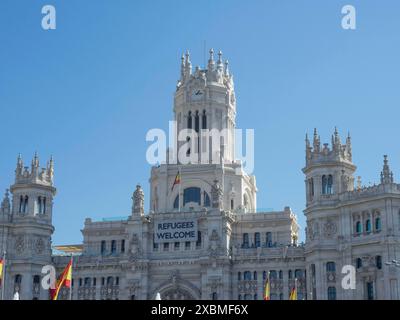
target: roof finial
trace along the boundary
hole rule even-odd
[[[227,60],[225,60],[225,75],[228,76],[229,76],[229,69],[228,64],[229,66],[229,61]]]
[[[393,183],[394,181],[393,177],[393,173],[390,170],[388,163],[388,156],[386,155],[384,155],[384,162],[383,169],[381,173],[381,182],[382,184]]]
[[[210,57],[208,61],[208,70],[210,71],[214,70],[214,64],[215,66],[214,57],[214,50],[212,48],[209,50],[210,56]]]

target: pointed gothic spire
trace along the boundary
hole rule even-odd
[[[54,163],[53,156],[51,155],[49,163],[48,162],[47,174],[51,181],[52,181],[52,180],[54,176]]]
[[[37,153],[35,150],[34,158],[32,160],[32,167],[34,168],[38,168],[39,166],[39,158]]]
[[[384,162],[383,169],[381,173],[381,182],[382,184],[393,183],[393,174],[390,170],[388,163],[387,155],[384,155]]]
[[[314,128],[314,132],[313,143],[314,152],[319,153],[320,151],[320,139],[317,133],[317,129],[315,128]]]

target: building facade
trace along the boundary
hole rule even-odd
[[[298,244],[299,227],[295,215],[289,207],[277,212],[257,212],[256,195],[256,177],[246,174],[242,162],[235,159],[236,102],[233,79],[227,61],[223,62],[221,51],[215,61],[212,49],[207,67],[192,69],[189,53],[182,57],[180,78],[176,88],[173,113],[177,132],[187,132],[182,136],[177,134],[172,148],[168,150],[165,162],[152,168],[150,179],[149,212],[145,212],[144,194],[140,184],[133,193],[131,214],[127,218],[93,221],[87,217],[82,231],[84,243],[73,247],[80,253],[74,255],[72,299],[154,299],[159,292],[162,299],[206,299],[253,300],[262,299],[266,278],[270,279],[272,300],[287,300],[291,290],[296,286],[299,299],[399,299],[399,268],[385,263],[399,257],[400,221],[400,185],[395,183],[385,156],[380,183],[371,187],[362,187],[359,180],[355,183],[350,136],[343,145],[337,131],[333,132],[331,148],[326,143],[321,147],[319,135],[314,131],[313,146],[306,137],[306,165],[303,170],[305,175],[306,205],[304,212],[307,223],[305,244]],[[44,265],[54,264],[60,273],[71,257],[52,252],[51,237],[54,230],[52,223],[52,200],[56,193],[53,183],[54,167],[52,158],[42,170],[36,154],[30,167],[24,167],[22,158],[18,156],[15,181],[2,201],[0,215],[0,246],[6,254],[5,298],[10,300],[17,291],[21,299],[49,299],[49,293],[40,285],[42,277],[41,270]],[[342,283],[348,267],[353,265],[355,289],[346,289]],[[213,129],[221,134],[216,143],[209,136],[201,134]],[[69,289],[62,288],[59,299],[69,299]],[[182,158],[177,161],[178,150],[184,150]]]

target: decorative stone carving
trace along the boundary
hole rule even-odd
[[[337,228],[336,224],[333,220],[329,219],[328,219],[326,223],[324,224],[323,228],[323,232],[326,237],[331,237],[336,234],[337,230]]]
[[[17,252],[17,253],[21,254],[25,249],[25,241],[23,236],[18,236],[15,241],[15,249]]]
[[[133,234],[130,243],[130,259],[133,260],[137,259],[141,254],[140,240],[137,234]]]
[[[36,240],[35,245],[35,252],[38,254],[42,254],[44,252],[45,248],[45,244],[42,238],[40,238]]]

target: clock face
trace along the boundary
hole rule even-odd
[[[202,99],[202,98],[204,95],[204,91],[201,89],[196,89],[192,90],[191,96],[192,100],[198,100]]]

